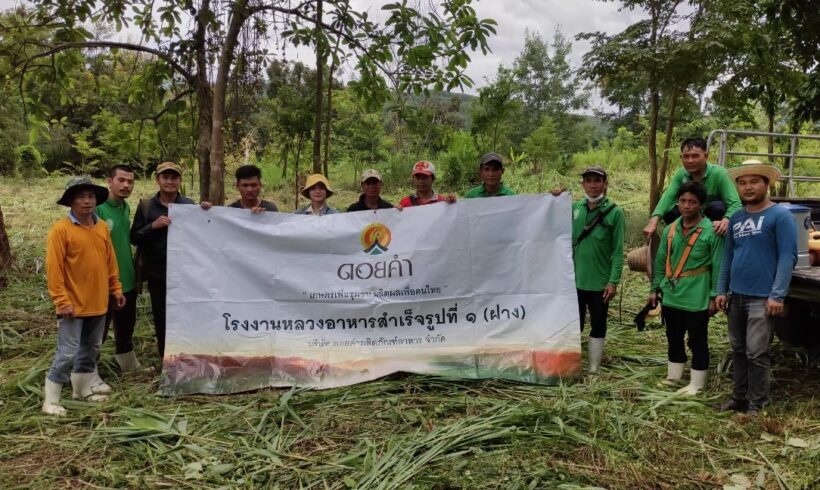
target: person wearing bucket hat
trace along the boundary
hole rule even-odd
[[[469,190],[464,196],[466,198],[472,198],[502,196],[507,196],[516,195],[513,191],[504,185],[501,179],[504,173],[503,161],[501,156],[494,152],[490,152],[482,156],[479,161],[479,174],[482,184]]]
[[[663,241],[656,256],[648,302],[655,306],[660,299],[663,306],[662,312],[668,344],[668,368],[665,384],[675,384],[681,380],[687,359],[685,339],[688,334],[688,344],[692,352],[692,359],[689,385],[678,390],[679,395],[695,395],[705,388],[709,366],[708,327],[709,319],[716,311],[715,299],[723,249],[723,238],[715,233],[710,219],[701,214],[707,200],[706,190],[699,182],[689,181],[679,187],[677,205],[681,216],[665,227],[661,236]]]
[[[158,352],[161,360],[164,356],[166,317],[167,232],[172,223],[168,215],[169,206],[195,204],[193,200],[182,195],[179,190],[181,184],[182,168],[173,162],[163,162],[155,169],[155,180],[159,189],[153,197],[146,199],[141,199],[134,217],[130,233],[131,243],[137,247],[135,257],[138,288],[143,280],[147,281],[151,302],[151,307]]]
[[[301,193],[304,197],[310,200],[310,204],[296,210],[295,214],[320,216],[339,213],[336,209],[328,206],[326,202],[334,193],[327,178],[321,174],[312,174],[307,177],[304,187]]]
[[[676,206],[676,198],[679,188],[684,182],[693,181],[701,182],[707,192],[707,204],[703,211],[705,216],[713,220],[713,228],[718,235],[725,235],[728,229],[729,218],[742,206],[735,187],[726,170],[721,166],[708,163],[708,154],[707,143],[702,137],[685,138],[681,145],[681,152],[680,156],[682,165],[674,174],[652,213],[649,221],[643,231],[647,238],[654,234],[661,218],[667,225],[681,215]]]
[[[114,296],[118,308],[125,306],[116,257],[106,223],[95,214],[96,204],[107,199],[108,189],[94,184],[88,177],[75,177],[69,181],[62,196],[57,202],[70,208],[68,216],[56,222],[49,231],[46,249],[46,267],[48,292],[54,304],[58,319],[57,350],[45,380],[43,412],[53,415],[63,415],[67,412],[60,404],[61,391],[64,384],[71,381],[73,398],[101,402],[110,388],[97,375],[97,361],[110,295]]]
[[[720,411],[744,411],[754,416],[770,402],[771,361],[769,354],[769,346],[774,329],[775,317],[783,314],[785,298],[797,259],[796,226],[789,210],[772,202],[768,195],[769,188],[780,176],[779,170],[758,160],[748,160],[728,171],[735,182],[744,207],[731,217],[718,284],[717,308],[727,312],[729,341],[732,352],[733,374],[733,389],[731,397],[716,407]]]
[[[373,169],[367,169],[362,172],[360,179],[362,192],[358,201],[352,204],[347,208],[347,212],[352,212],[395,208],[392,204],[380,197],[382,186],[382,177],[380,171]]]
[[[580,325],[582,332],[587,309],[589,313],[591,329],[588,344],[588,360],[590,372],[597,372],[601,364],[607,327],[607,318],[609,302],[614,297],[622,274],[625,221],[623,210],[609,200],[606,194],[608,183],[607,172],[601,166],[596,165],[586,168],[581,175],[585,197],[572,204],[572,242]]]
[[[453,194],[443,195],[438,194],[433,190],[433,186],[436,176],[436,169],[432,162],[423,160],[415,163],[411,175],[413,185],[416,190],[415,194],[409,195],[401,199],[398,207],[399,209],[407,207],[431,204],[439,202],[445,202],[452,203],[456,202],[456,198]]]

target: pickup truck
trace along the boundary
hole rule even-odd
[[[800,182],[809,182],[820,183],[820,177],[795,175],[795,164],[797,160],[820,160],[820,155],[800,154],[798,150],[800,141],[816,140],[820,142],[820,135],[802,135],[721,129],[710,132],[708,139],[710,154],[717,164],[726,165],[728,157],[734,155],[757,158],[777,163],[778,158],[786,164],[777,165],[784,170],[783,181],[787,196],[771,196],[774,202],[804,206],[810,209],[810,219],[801,221],[797,226],[813,228],[820,231],[820,197],[797,197],[796,184]],[[820,351],[820,265],[810,266],[804,258],[793,271],[789,291],[785,303],[786,314],[776,323],[775,333],[781,340],[791,344],[807,348],[812,353]],[[729,145],[730,138],[771,137],[781,141],[788,140],[790,149],[789,153],[767,153],[731,150]],[[807,243],[798,243],[798,250],[806,252],[809,248]],[[800,228],[797,236],[801,236]],[[820,196],[820,190],[816,195]]]

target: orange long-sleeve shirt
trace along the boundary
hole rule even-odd
[[[66,217],[53,224],[47,239],[46,264],[48,291],[58,311],[67,306],[73,306],[75,316],[82,317],[102,315],[106,313],[108,308],[109,294],[122,293],[116,256],[111,242],[108,228],[104,221],[98,219],[92,227],[87,227],[73,221],[71,217]]]

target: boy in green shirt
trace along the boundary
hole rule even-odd
[[[623,264],[623,245],[625,222],[623,210],[605,197],[608,183],[606,170],[599,166],[590,166],[582,174],[582,184],[585,194],[584,198],[574,203],[572,209],[572,235],[574,268],[579,310],[579,318],[582,331],[587,309],[589,309],[591,330],[588,344],[589,372],[596,372],[600,366],[603,351],[609,302],[614,296],[621,277]]]
[[[132,168],[127,165],[116,165],[110,169],[107,181],[110,197],[96,208],[97,215],[107,223],[120,272],[123,293],[126,298],[126,306],[120,310],[116,308],[112,297],[106,317],[103,341],[107,338],[109,325],[113,320],[115,344],[115,357],[123,373],[137,370],[140,366],[135,354],[132,340],[136,319],[137,290],[136,277],[130,240],[130,207],[126,200],[131,194],[134,188],[135,174]]]
[[[709,218],[703,216],[701,212],[707,201],[706,189],[698,182],[686,182],[680,186],[677,196],[677,205],[682,215],[664,229],[655,262],[649,303],[655,305],[659,298],[663,305],[663,315],[668,343],[668,367],[667,384],[673,384],[681,379],[687,359],[684,338],[688,333],[688,344],[692,352],[690,384],[679,390],[679,394],[694,395],[704,388],[708,372],[709,360],[708,341],[708,320],[716,311],[715,301],[723,248],[723,239],[717,235]]]

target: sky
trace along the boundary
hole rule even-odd
[[[540,33],[544,40],[550,42],[556,29],[560,29],[571,42],[573,47],[571,59],[575,69],[581,65],[583,54],[590,48],[587,42],[573,39],[581,32],[601,31],[612,34],[619,32],[642,18],[641,12],[620,10],[621,1],[583,0],[473,0],[479,18],[493,18],[497,23],[497,34],[491,37],[489,43],[492,52],[485,56],[480,52],[474,53],[466,74],[474,80],[475,87],[466,91],[475,94],[477,88],[486,84],[486,80],[493,78],[499,64],[510,66],[523,47],[526,31]],[[350,0],[356,10],[368,10],[371,17],[380,18],[380,6],[393,0]],[[286,50],[287,59],[303,61],[308,64],[314,64],[314,56],[309,47],[298,49],[290,48]],[[0,9],[6,9],[21,3],[19,0],[0,0]]]

